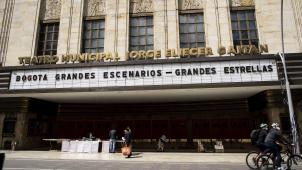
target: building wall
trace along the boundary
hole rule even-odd
[[[299,34],[298,40],[299,38],[299,46],[301,51],[302,47],[302,9],[301,11],[302,7],[302,2],[299,0],[292,0],[292,5],[293,11],[295,15],[295,18],[296,28],[298,31],[298,36]]]
[[[127,0],[123,1],[117,0],[34,0],[30,1],[24,0],[17,0],[14,4],[8,48],[7,54],[2,54],[5,60],[5,66],[18,65],[18,57],[25,56],[32,56],[36,55],[36,43],[39,27],[40,20],[51,20],[55,19],[60,21],[60,27],[58,47],[58,54],[77,53],[81,53],[81,44],[82,18],[88,16],[101,16],[105,17],[105,42],[104,44],[106,52],[118,52],[122,60],[125,60],[124,54],[127,52],[129,38],[129,13],[153,13],[154,21],[154,49],[179,48],[179,41],[178,18],[179,11],[188,10],[200,10],[204,12],[206,36],[206,44],[213,49],[214,55],[218,55],[217,50],[218,46],[223,46],[227,47],[232,45],[232,35],[230,19],[230,9],[240,7],[255,6],[259,34],[260,44],[268,44],[270,53],[276,53],[281,50],[280,17],[280,2],[275,0],[212,0],[176,0],[172,1],[164,0]],[[286,53],[302,52],[301,38],[302,34],[301,30],[301,1],[293,1],[287,0],[284,2],[285,48]],[[3,13],[3,5],[5,1],[0,1],[0,18]],[[92,4],[98,4],[97,8]],[[0,19],[0,25],[2,20]]]
[[[15,0],[2,0],[0,3],[0,66],[3,64],[1,63],[5,63],[5,59],[7,52],[8,42],[9,40],[10,30],[12,18],[14,7]]]

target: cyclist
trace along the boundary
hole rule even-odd
[[[272,152],[275,159],[276,166],[278,167],[278,170],[282,170],[281,164],[282,158],[281,160],[280,149],[280,145],[278,145],[278,143],[282,143],[285,144],[290,143],[282,136],[279,125],[278,123],[272,123],[271,127],[272,127],[269,132],[265,139],[265,145],[267,148],[268,149],[264,152]]]
[[[260,130],[258,136],[258,138],[256,142],[256,147],[258,147],[261,152],[264,152],[266,150],[265,139],[268,133],[268,125],[265,123],[261,123],[260,126]]]

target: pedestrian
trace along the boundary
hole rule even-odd
[[[168,142],[167,138],[164,134],[159,138],[158,143],[158,151],[164,152],[165,148],[166,141],[167,142]]]
[[[117,136],[117,132],[115,128],[114,127],[110,130],[109,135],[109,153],[115,153],[115,149]]]
[[[11,143],[11,150],[14,151],[15,151],[17,145],[17,141],[13,140]]]
[[[129,157],[127,158],[131,157],[132,153],[132,132],[130,128],[131,127],[127,127],[124,131],[124,138],[126,147],[130,148],[129,149],[129,153],[127,157]]]

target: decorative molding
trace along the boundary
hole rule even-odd
[[[97,16],[104,15],[106,11],[106,5],[105,0],[89,0],[87,1],[89,2],[85,1],[86,5],[85,16]]]
[[[232,2],[231,6],[237,7],[244,6],[254,6],[255,4],[255,0],[231,0],[231,4]]]
[[[153,0],[131,0],[130,3],[130,13],[140,13],[153,12]]]
[[[42,9],[42,18],[43,20],[60,19],[61,9],[62,0],[43,0]]]
[[[203,9],[203,0],[180,0],[179,3],[179,9],[182,10],[197,9]]]

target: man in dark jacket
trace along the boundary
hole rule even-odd
[[[278,123],[274,123],[271,125],[272,127],[269,132],[266,138],[265,139],[265,144],[267,148],[268,149],[264,152],[272,152],[274,157],[276,158],[276,164],[278,168],[278,170],[280,170],[282,169],[281,164],[282,159],[281,158],[279,146],[277,143],[282,142],[280,143],[286,144],[289,142],[282,136],[279,125]]]
[[[263,152],[266,150],[265,139],[268,133],[268,125],[264,123],[263,123],[261,124],[260,125],[260,130],[258,136],[258,138],[256,142],[256,145],[262,153]]]
[[[112,127],[112,130],[110,130],[109,135],[109,153],[115,153],[115,148],[117,136],[117,132],[114,127],[113,129]]]
[[[124,131],[125,135],[124,133],[124,138],[126,146],[130,148],[130,154],[128,155],[128,159],[132,154],[132,133],[130,128],[128,126]]]

